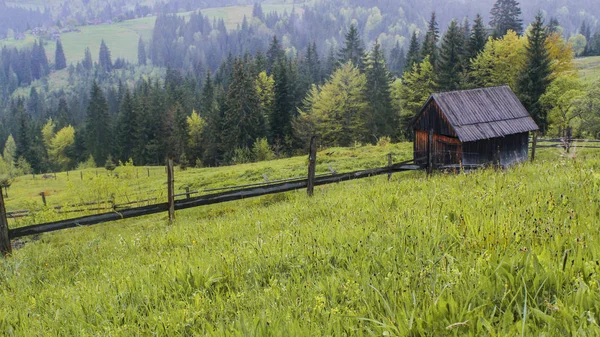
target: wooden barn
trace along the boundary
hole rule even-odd
[[[434,167],[462,165],[468,166],[475,165],[497,164],[506,166],[527,160],[529,132],[539,130],[537,125],[517,97],[508,86],[495,87],[433,94],[411,123],[415,132],[414,157],[417,164],[427,164],[430,133],[432,140],[432,163]]]

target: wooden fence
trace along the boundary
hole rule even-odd
[[[11,247],[10,240],[26,236],[51,232],[76,227],[93,225],[164,212],[168,212],[170,221],[175,220],[175,211],[202,206],[292,191],[306,188],[308,195],[312,196],[314,187],[346,181],[366,178],[374,176],[406,171],[422,170],[425,166],[412,164],[415,160],[392,164],[388,156],[388,166],[340,174],[332,170],[332,174],[316,176],[315,172],[316,164],[316,139],[312,139],[309,156],[309,170],[307,178],[290,178],[276,181],[208,190],[216,193],[195,197],[191,196],[200,192],[186,190],[186,193],[174,194],[174,184],[173,161],[169,160],[167,165],[168,187],[168,202],[138,207],[120,209],[116,206],[111,208],[109,212],[93,215],[29,226],[9,229],[3,196],[0,192],[0,254],[6,255],[11,253]],[[179,196],[185,196],[185,199],[175,200]]]

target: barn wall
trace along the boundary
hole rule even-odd
[[[443,136],[438,134],[434,134],[432,147],[433,155],[433,163],[437,166],[444,165],[459,164],[462,160],[462,144],[458,138]],[[414,150],[414,159],[421,159],[416,161],[417,164],[427,164],[427,157],[429,133],[421,130],[416,130],[415,135]]]
[[[420,130],[428,132],[433,129],[435,135],[436,134],[456,138],[457,136],[454,130],[446,118],[441,111],[435,100],[431,99],[425,108],[422,114],[415,122],[414,126],[415,130]]]
[[[463,143],[463,164],[467,165],[490,164],[499,162],[503,166],[509,166],[516,163],[526,161],[528,157],[528,147],[529,133],[520,133],[500,138],[496,138],[472,142]]]

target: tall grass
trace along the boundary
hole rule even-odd
[[[130,335],[299,336],[459,336],[533,336],[598,335],[600,250],[598,225],[600,218],[600,155],[588,154],[575,158],[555,158],[515,167],[506,171],[485,170],[466,174],[436,174],[429,178],[420,172],[396,174],[390,183],[385,176],[317,188],[314,198],[309,198],[301,191],[178,212],[176,223],[169,225],[165,214],[45,235],[15,251],[13,256],[0,262],[0,331],[16,336]]]

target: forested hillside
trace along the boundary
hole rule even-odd
[[[168,156],[188,165],[220,165],[258,160],[266,156],[287,156],[303,149],[310,134],[319,134],[325,146],[340,146],[410,138],[408,123],[432,92],[508,84],[516,92],[545,133],[561,136],[569,127],[580,137],[600,137],[599,97],[598,86],[587,86],[579,81],[573,62],[574,53],[593,53],[584,33],[598,39],[593,14],[580,15],[595,5],[581,4],[577,16],[583,34],[570,36],[575,20],[568,16],[549,16],[540,11],[535,18],[528,19],[533,11],[531,3],[521,6],[513,0],[499,0],[486,7],[481,3],[471,7],[434,3],[378,1],[367,6],[358,0],[317,1],[286,11],[266,11],[261,4],[254,4],[252,15],[242,17],[237,29],[230,29],[222,18],[208,17],[200,11],[184,14],[159,14],[150,37],[140,38],[135,45],[137,61],[111,56],[111,39],[105,39],[93,50],[86,47],[83,60],[68,65],[62,43],[41,38],[30,48],[3,48],[0,54],[0,86],[1,110],[0,146],[5,149],[2,170],[12,175],[32,171],[64,170],[80,165],[92,165],[132,158],[136,164],[161,164]],[[54,51],[49,57],[46,47],[51,43]]]

